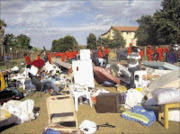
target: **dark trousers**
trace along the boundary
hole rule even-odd
[[[131,72],[130,83],[130,88],[134,88],[134,75],[135,71],[140,70],[140,67],[138,66],[133,68],[129,68],[127,69]]]
[[[105,57],[106,61],[106,64],[108,64],[108,55],[107,53]]]
[[[121,55],[119,54],[117,54],[117,61],[121,61]]]

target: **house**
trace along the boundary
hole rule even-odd
[[[113,32],[116,30],[117,30],[122,33],[123,38],[126,40],[126,44],[125,47],[128,47],[130,43],[133,43],[134,46],[136,46],[136,40],[138,39],[135,39],[135,32],[137,31],[138,27],[125,27],[111,26],[111,27],[106,33],[102,34],[102,36],[100,37],[105,38],[110,38],[108,39],[112,40],[115,33]]]

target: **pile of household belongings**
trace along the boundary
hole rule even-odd
[[[157,120],[158,105],[166,104],[175,102],[178,103],[180,102],[179,98],[180,98],[179,90],[180,90],[180,73],[179,67],[175,67],[171,66],[172,67],[168,70],[160,69],[156,69],[149,67],[144,67],[144,70],[136,71],[135,74],[135,89],[130,89],[124,92],[124,97],[125,101],[123,106],[127,109],[130,109],[128,110],[123,112],[122,115],[123,118],[131,120],[140,122],[142,125],[147,126],[151,125],[153,122]],[[114,84],[115,85],[120,83],[119,79],[127,84],[129,84],[128,80],[131,76],[131,74],[126,67],[120,64],[113,64],[115,65],[110,65],[105,68],[107,69],[104,69],[100,67],[94,67],[94,73],[96,81],[101,84],[107,81]],[[180,116],[180,109],[172,109],[169,113],[169,120],[173,121],[177,121],[180,122],[180,118],[175,118]],[[138,79],[136,79],[136,75],[138,75]],[[166,94],[167,95],[162,95],[162,94]],[[167,68],[169,67],[167,64]]]
[[[173,103],[180,103],[180,99],[179,101],[180,96],[179,91],[180,93],[180,86],[179,81],[180,83],[180,77],[179,70],[172,71],[172,70],[154,70],[148,69],[150,70],[146,70],[151,72],[149,79],[147,75],[146,76],[146,81],[148,78],[149,82],[148,86],[145,86],[141,85],[140,87],[136,87],[136,89],[129,89],[126,94],[126,98],[125,107],[126,108],[130,109],[122,113],[122,117],[129,120],[140,122],[142,125],[147,126],[151,125],[156,119],[157,121],[158,106],[161,105]],[[170,109],[169,113],[169,120],[172,121],[180,122],[180,109]],[[155,77],[151,77],[153,73]],[[164,117],[164,112],[163,115]]]
[[[0,108],[0,127],[7,126],[11,124],[21,124],[25,122],[33,120],[40,115],[39,114],[34,108],[34,101],[29,99],[26,100],[22,102],[15,100],[11,100],[6,103],[3,104]]]

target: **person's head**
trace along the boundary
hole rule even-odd
[[[151,48],[151,45],[148,45],[148,48]]]
[[[24,53],[24,57],[28,56],[27,55],[27,53]]]
[[[132,46],[134,44],[131,43],[128,45]]]
[[[109,45],[106,45],[106,49],[108,46]]]

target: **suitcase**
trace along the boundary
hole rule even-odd
[[[106,112],[113,113],[118,113],[120,108],[123,105],[121,104],[125,104],[125,94],[115,93],[105,93],[107,94],[102,94],[98,96],[97,97],[97,101],[95,105],[96,112],[99,113],[108,113]]]

